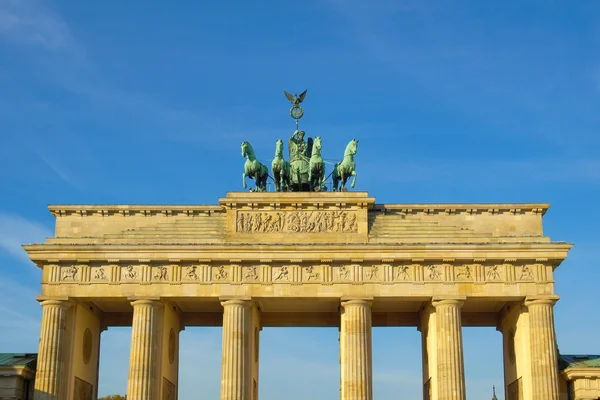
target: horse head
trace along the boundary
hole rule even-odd
[[[357,152],[357,146],[359,141],[356,139],[352,139],[348,144],[346,147],[344,154],[344,156],[352,156],[356,154]]]
[[[318,136],[314,138],[312,150],[312,155],[316,155],[321,153],[320,152],[322,147],[321,141],[321,137]]]
[[[283,152],[283,140],[280,139],[276,141],[276,147],[275,156],[282,156]]]
[[[243,157],[247,157],[250,158],[254,157],[254,152],[252,147],[250,143],[246,141],[244,141],[241,143],[242,155]]]

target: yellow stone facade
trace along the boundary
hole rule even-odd
[[[132,326],[128,399],[176,399],[179,332],[186,326],[223,326],[221,400],[257,400],[259,383],[258,352],[260,329],[266,326],[334,326],[340,328],[341,400],[372,400],[371,330],[373,326],[416,326],[423,337],[423,388],[428,398],[440,400],[465,400],[465,384],[461,327],[466,326],[494,326],[503,333],[506,399],[559,400],[560,396],[552,305],[559,299],[554,292],[554,271],[565,258],[572,244],[553,241],[542,233],[542,219],[548,204],[378,204],[365,192],[319,193],[233,193],[219,200],[219,205],[52,205],[49,209],[56,218],[55,236],[43,243],[24,246],[30,257],[43,271],[41,303],[43,311],[36,390],[36,399],[80,399],[97,390],[100,333],[108,326]]]

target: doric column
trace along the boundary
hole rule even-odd
[[[40,303],[43,308],[40,338],[39,345],[34,397],[35,400],[56,400],[64,395],[61,392],[62,386],[60,381],[64,363],[63,356],[63,347],[66,325],[67,310],[71,304],[67,301],[55,300],[46,300]]]
[[[222,366],[221,387],[220,400],[250,400],[252,395],[251,378],[252,371],[251,364],[252,359],[249,350],[249,341],[250,335],[251,317],[250,308],[252,303],[248,300],[233,299],[224,301],[220,304],[224,307],[223,324],[222,349]]]
[[[156,393],[156,373],[160,359],[157,353],[158,333],[158,309],[162,305],[158,300],[141,299],[132,301],[133,311],[132,334],[127,395],[128,400],[159,400],[159,393]]]
[[[556,298],[528,299],[525,303],[529,313],[532,387],[533,400],[559,400],[558,381],[558,368],[554,326],[553,307],[557,300]]]
[[[462,300],[450,299],[444,299],[442,300],[434,300],[432,303],[435,308],[436,318],[437,338],[437,388],[438,400],[466,400],[462,337],[461,312]]]
[[[341,303],[342,307],[340,337],[341,373],[341,400],[372,400],[372,339],[371,300],[349,300]]]

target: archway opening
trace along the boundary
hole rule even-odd
[[[127,392],[128,375],[132,328],[129,326],[117,326],[110,327],[105,331],[101,333],[100,344],[99,370],[98,385],[98,398],[105,397],[111,395],[120,395],[124,397]]]
[[[398,397],[398,393],[402,393],[402,398],[419,399],[423,398],[422,364],[421,333],[414,327],[373,327],[372,332],[373,386],[373,397],[380,399],[390,399]]]
[[[463,337],[463,349],[465,370],[466,392],[467,398],[492,398],[493,385],[495,387],[497,399],[505,399],[504,390],[503,340],[502,333],[491,327],[463,327],[462,331]]]
[[[288,400],[319,399],[339,398],[340,375],[339,352],[339,329],[330,327],[304,327],[300,328],[292,327],[265,327],[261,332],[260,336],[259,357],[259,374],[260,380],[258,389],[260,400],[277,400],[284,398]]]
[[[194,326],[188,326],[180,333],[179,342],[179,373],[178,398],[183,399],[203,398],[210,399],[218,399],[220,395],[220,386],[222,358],[222,327]]]

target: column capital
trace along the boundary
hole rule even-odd
[[[139,306],[143,306],[145,305],[155,307],[159,306],[163,306],[163,304],[159,298],[142,298],[134,297],[128,299],[133,307]]]
[[[49,307],[53,306],[62,308],[67,309],[73,305],[73,302],[69,300],[65,299],[38,299],[39,302],[42,307]]]
[[[373,299],[371,298],[342,298],[340,303],[342,307],[350,306],[354,305],[361,306],[366,306],[370,307],[372,305]]]
[[[439,297],[437,298],[433,298],[431,302],[432,306],[436,308],[439,306],[443,306],[446,305],[451,306],[462,307],[463,304],[466,299],[465,297],[461,297],[447,298]]]
[[[228,305],[238,305],[247,306],[251,305],[252,302],[250,298],[246,297],[237,298],[233,298],[221,297],[223,298],[219,298],[220,302],[220,304],[224,307]]]
[[[527,307],[539,305],[545,305],[554,306],[559,299],[559,296],[530,296],[532,297],[527,297],[524,302],[524,305]]]

